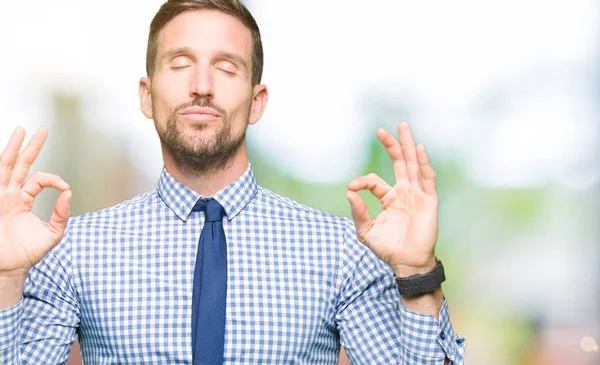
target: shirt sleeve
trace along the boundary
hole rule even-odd
[[[438,321],[431,315],[416,313],[405,308],[402,304],[392,270],[370,250],[358,241],[353,228],[346,228],[342,270],[342,283],[337,305],[336,321],[340,335],[340,344],[345,347],[347,356],[353,365],[367,364],[442,365],[447,356],[452,365],[462,365],[464,361],[465,339],[454,332],[450,320],[446,300],[441,308]]]
[[[0,311],[0,364],[22,365],[29,364],[62,364],[66,363],[71,347],[77,336],[76,331],[79,324],[79,309],[72,280],[70,246],[69,241],[66,234],[62,242],[48,253],[40,262],[31,269],[25,283],[23,296],[20,302],[11,308]]]

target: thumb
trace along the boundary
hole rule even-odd
[[[60,194],[58,198],[53,212],[50,218],[49,223],[53,230],[52,235],[56,245],[59,243],[65,231],[69,216],[70,212],[70,202],[72,195],[71,190],[65,190]]]
[[[370,216],[366,205],[363,200],[357,192],[351,191],[346,192],[346,196],[351,206],[351,210],[356,229],[356,232],[360,241],[364,243],[365,241],[365,237],[369,230],[372,221]]]

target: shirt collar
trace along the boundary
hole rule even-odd
[[[230,221],[232,219],[248,205],[256,193],[257,189],[257,185],[251,164],[249,164],[247,170],[236,180],[221,190],[215,193],[212,197],[222,205]],[[202,196],[189,188],[177,180],[168,173],[164,166],[158,182],[157,192],[166,205],[183,221],[187,220],[195,204]]]

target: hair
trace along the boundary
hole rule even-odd
[[[169,0],[163,4],[154,17],[151,23],[149,33],[146,56],[146,72],[150,78],[154,73],[156,65],[156,56],[158,44],[158,37],[161,30],[174,18],[178,15],[186,11],[195,10],[214,10],[222,12],[231,16],[239,20],[250,30],[253,43],[252,48],[252,84],[255,85],[261,82],[263,67],[263,51],[260,31],[254,17],[240,0]]]

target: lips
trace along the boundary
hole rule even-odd
[[[216,118],[220,117],[220,114],[215,110],[211,108],[203,107],[190,107],[183,109],[180,113],[181,115],[189,117],[210,118]]]
[[[200,122],[202,123],[214,121],[220,117],[220,113],[215,110],[211,108],[203,107],[190,107],[183,109],[180,113],[181,117],[194,122]]]

